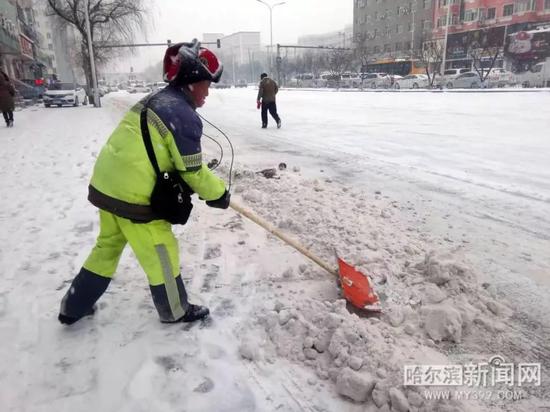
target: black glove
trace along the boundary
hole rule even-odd
[[[226,189],[224,193],[219,199],[214,200],[206,201],[206,204],[210,207],[218,208],[222,209],[226,209],[229,207],[230,199],[231,195],[230,194]]]

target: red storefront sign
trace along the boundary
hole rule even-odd
[[[522,31],[508,36],[506,51],[515,58],[519,60],[550,57],[550,28],[545,29],[524,31]]]
[[[35,58],[34,57],[33,52],[33,42],[25,36],[21,34],[20,35],[19,39],[20,41],[20,50],[22,55],[31,59]]]

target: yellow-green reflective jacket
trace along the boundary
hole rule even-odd
[[[145,99],[131,108],[114,131],[101,151],[96,162],[89,188],[89,199],[92,204],[119,216],[138,221],[148,221],[156,219],[150,207],[150,196],[156,181],[156,174],[150,162],[143,140],[140,127],[140,115]],[[203,125],[187,93],[175,87],[168,86],[151,97],[148,102],[147,121],[152,142],[160,171],[179,171],[184,181],[204,200],[214,200],[220,198],[225,190],[225,182],[214,175],[202,161],[201,140]]]

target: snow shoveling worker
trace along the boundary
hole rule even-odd
[[[113,276],[126,243],[131,247],[148,278],[153,301],[162,323],[191,322],[207,317],[210,310],[203,306],[190,304],[179,270],[179,253],[178,242],[172,231],[172,223],[185,223],[191,211],[191,193],[195,193],[211,207],[227,209],[231,198],[224,181],[214,175],[202,161],[201,147],[202,123],[195,109],[204,105],[211,82],[218,82],[224,68],[212,51],[201,47],[197,40],[192,42],[175,44],[167,49],[164,59],[164,79],[168,84],[165,88],[146,97],[131,108],[111,135],[97,158],[89,187],[89,201],[99,209],[99,234],[94,247],[63,298],[58,319],[62,324],[72,324],[95,310],[95,303],[106,290]],[[171,182],[169,190],[179,190],[175,204],[181,203],[178,213],[186,216],[175,222],[158,212],[168,204],[155,202],[155,192],[164,178]]]

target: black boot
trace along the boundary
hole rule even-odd
[[[71,317],[64,315],[61,312],[58,316],[58,319],[62,324],[71,325],[83,317],[88,316],[90,316],[94,314],[96,310],[96,304],[80,317]]]
[[[209,315],[209,309],[203,306],[195,305],[189,303],[185,287],[181,275],[174,277],[174,284],[165,284],[150,286],[153,300],[156,308],[159,314],[160,322],[165,323],[193,322],[202,319]],[[169,292],[170,288],[174,289]]]
[[[210,313],[208,308],[204,306],[190,304],[185,314],[179,321],[182,322],[192,322],[206,318]]]
[[[58,318],[61,323],[71,325],[83,317],[94,313],[95,309],[94,304],[106,290],[109,284],[111,279],[104,277],[82,268],[78,274],[73,280],[61,303],[60,313]]]

